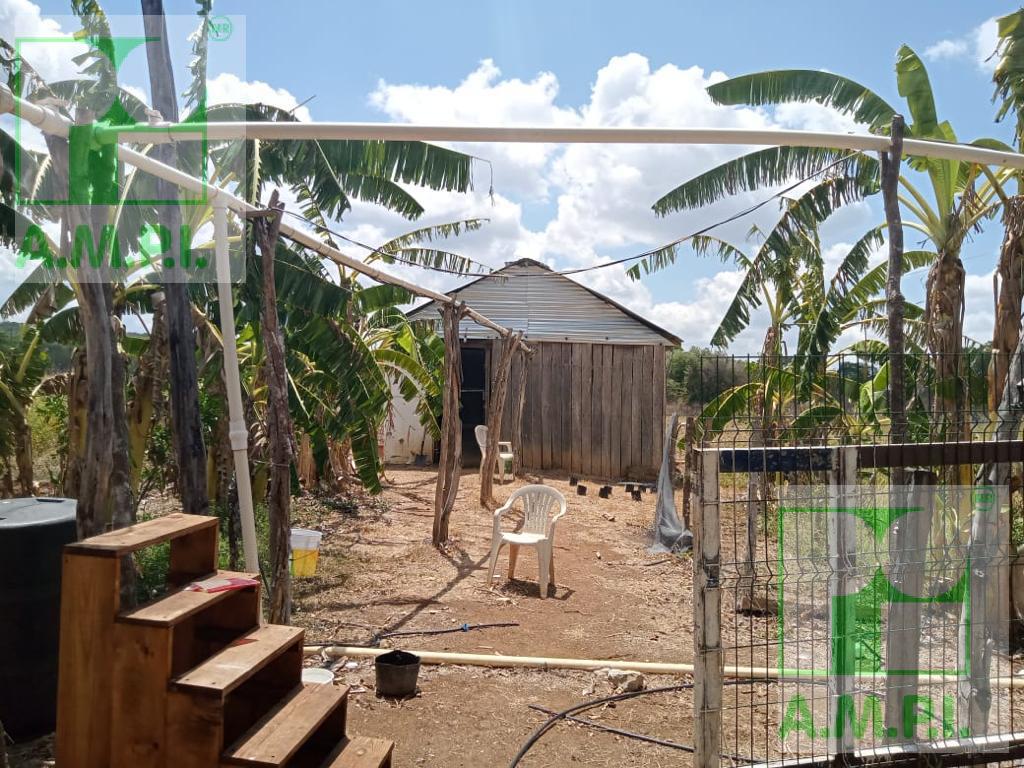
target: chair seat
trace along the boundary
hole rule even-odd
[[[521,533],[514,533],[502,532],[502,540],[515,544],[526,545],[532,545],[547,538],[540,534],[519,532]]]
[[[500,459],[510,461],[515,457],[512,453],[507,453],[501,452],[498,454]]]

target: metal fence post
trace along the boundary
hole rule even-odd
[[[720,537],[719,504],[719,457],[717,450],[700,450],[700,477],[694,507],[694,599],[694,768],[719,768],[722,721],[723,664],[721,644]]]

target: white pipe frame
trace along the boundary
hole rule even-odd
[[[560,127],[536,126],[513,127],[366,123],[298,123],[242,122],[187,125],[145,126],[141,132],[98,128],[98,138],[113,143],[143,142],[148,143],[189,141],[196,139],[384,140],[525,143],[711,144],[817,147],[879,153],[891,147],[889,136],[768,129]],[[127,147],[118,146],[119,160],[195,193],[207,195],[214,208],[218,287],[224,339],[235,337],[227,257],[227,208],[241,216],[260,209],[244,200]],[[242,409],[237,354],[233,344],[224,343],[232,448],[235,459],[247,570],[256,571],[255,526],[250,487],[248,483],[247,436]],[[960,144],[905,138],[904,154],[1024,170],[1024,155]],[[388,283],[442,303],[456,303],[453,298],[376,269],[325,244],[312,235],[282,222],[280,234],[341,265],[383,283]],[[0,83],[0,114],[13,113],[45,132],[66,138],[71,121],[52,108],[37,105],[15,96],[7,86]],[[513,332],[467,307],[467,316],[504,337]]]

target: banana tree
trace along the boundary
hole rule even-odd
[[[36,328],[29,326],[15,336],[0,333],[0,458],[9,470],[11,455],[17,470],[18,489],[23,496],[33,496],[33,470],[32,437],[28,414],[35,391],[42,381],[47,368],[47,355],[41,344],[41,335]]]
[[[991,173],[965,162],[910,157],[912,173],[900,177],[900,201],[913,218],[903,224],[922,233],[931,245],[931,266],[928,274],[925,323],[927,343],[940,383],[933,411],[940,430],[945,423],[962,430],[963,391],[958,364],[961,345],[965,274],[960,255],[966,236],[1002,205],[1001,188],[1008,172]],[[778,147],[754,152],[726,163],[679,186],[659,200],[654,209],[659,213],[704,205],[731,194],[829,170],[856,178],[877,180],[879,171],[877,160],[862,153],[801,147]],[[875,133],[885,133],[897,110],[875,92],[848,78],[817,70],[777,70],[742,76],[709,86],[708,93],[717,104],[777,105],[788,102],[817,102],[849,116]],[[898,89],[913,120],[906,133],[913,138],[958,141],[949,121],[939,121],[928,73],[919,56],[905,44],[898,51],[895,69]],[[925,174],[929,195],[922,191],[920,179]],[[992,147],[997,143],[981,139],[976,144]]]

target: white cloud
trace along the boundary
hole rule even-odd
[[[953,40],[949,39],[944,39],[932,45],[925,49],[923,56],[930,61],[959,58],[968,54],[970,49],[968,42],[964,39]]]
[[[286,110],[293,110],[296,117],[303,122],[312,120],[308,107],[299,106],[299,100],[285,88],[276,88],[263,81],[246,81],[231,73],[222,73],[208,80],[207,87],[208,104],[241,103],[254,103],[259,102]]]
[[[976,63],[983,70],[989,72],[994,71],[997,61],[994,55],[998,42],[998,26],[995,18],[990,18],[977,27],[971,34]]]
[[[70,37],[69,32],[63,29],[59,21],[43,17],[40,7],[29,0],[5,0],[0,5],[0,27],[6,40],[13,43],[20,38],[37,38]],[[72,61],[73,57],[85,51],[86,45],[78,43],[54,43],[26,42],[19,47],[25,61],[35,69],[47,81],[70,78],[77,74],[78,66]]]
[[[932,62],[945,60],[972,59],[980,70],[986,73],[994,71],[996,64],[995,52],[998,44],[998,26],[995,17],[986,20],[966,34],[958,38],[941,40],[925,49],[923,55],[925,59]]]

